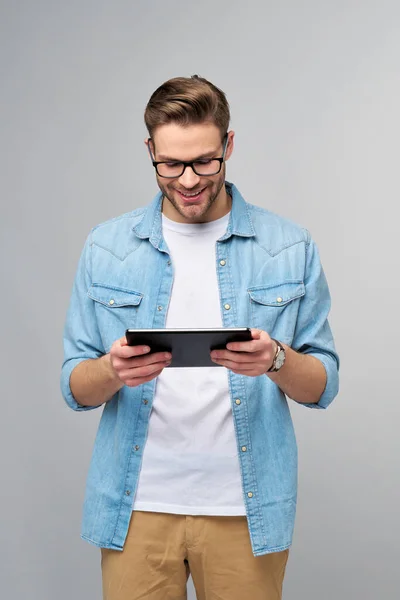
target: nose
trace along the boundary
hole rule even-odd
[[[187,166],[184,172],[178,180],[180,185],[185,188],[188,189],[194,188],[199,182],[201,177],[197,175],[190,166]]]

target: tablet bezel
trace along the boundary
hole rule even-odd
[[[166,368],[181,367],[216,367],[221,366],[211,361],[210,352],[214,349],[225,349],[227,343],[235,341],[252,341],[251,330],[248,326],[234,328],[192,328],[138,329],[127,329],[125,333],[128,345],[146,345],[152,348],[151,353],[166,351],[172,352],[172,363]],[[190,345],[186,344],[189,338]],[[134,341],[133,336],[137,337]]]

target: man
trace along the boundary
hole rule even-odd
[[[151,204],[93,228],[80,259],[65,329],[65,359],[62,372],[62,391],[68,406],[78,411],[104,406],[87,481],[82,538],[101,547],[104,600],[161,600],[186,598],[186,582],[191,572],[198,599],[280,600],[283,579],[292,537],[296,506],[297,460],[295,436],[286,397],[312,408],[326,408],[338,392],[338,360],[327,319],[331,299],[315,245],[305,230],[261,208],[245,202],[236,187],[225,180],[226,162],[233,152],[234,132],[229,130],[229,107],[224,93],[206,80],[196,77],[171,79],[155,91],[146,107],[145,120],[150,135],[146,142],[160,191]],[[168,353],[149,353],[149,347],[128,346],[124,335],[126,328],[200,328],[250,326],[253,339],[210,353],[218,368],[167,368],[172,358]]]

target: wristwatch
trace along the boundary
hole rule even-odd
[[[273,372],[277,372],[281,369],[285,362],[286,356],[286,352],[284,348],[278,340],[272,339],[275,343],[276,343],[277,347],[276,353],[271,366],[267,371],[267,373]]]

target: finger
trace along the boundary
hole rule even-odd
[[[125,384],[129,387],[135,387],[141,385],[154,379],[160,375],[163,370],[163,368],[157,372],[153,374],[146,377],[139,378],[135,378],[131,380],[127,380]]]
[[[260,351],[264,348],[264,342],[261,340],[252,340],[247,342],[232,342],[227,344],[226,348],[231,351],[240,352],[252,353]]]
[[[121,346],[127,346],[128,344],[126,336],[123,336],[119,341]]]
[[[157,363],[162,364],[169,362],[171,362],[172,358],[171,354],[167,352],[148,354],[141,356],[128,357],[114,356],[112,358],[112,363],[115,370],[120,373],[128,373],[134,369],[145,366]]]
[[[126,359],[131,358],[136,356],[140,356],[144,354],[148,354],[150,352],[150,348],[147,346],[133,346],[123,345],[116,343],[118,344],[113,345],[112,352],[115,356]]]
[[[156,353],[152,353],[141,356],[132,357],[129,361],[127,368],[134,368],[153,364],[158,363],[165,363],[171,361],[172,357],[171,353],[167,352],[160,352]]]
[[[260,339],[262,334],[262,330],[253,328],[252,330],[251,328],[251,334],[253,339]]]
[[[244,352],[234,352],[228,350],[224,351],[220,351],[212,352],[211,357],[212,359],[216,358],[218,360],[227,360],[238,363],[242,364],[247,363],[252,363],[259,357],[254,355],[254,353]]]
[[[151,364],[120,371],[119,375],[120,379],[125,381],[127,380],[144,378],[150,376],[154,377],[156,372],[163,370],[169,363],[166,362],[158,363]]]
[[[163,363],[170,361],[172,358],[171,352],[152,352],[152,353],[141,356],[134,357],[134,361],[135,365],[139,366],[144,365],[150,365],[156,363],[156,362]]]
[[[226,360],[217,360],[216,363],[229,369],[236,372],[243,373],[252,372],[254,369],[254,364],[253,362],[249,363],[239,363],[234,361]]]

